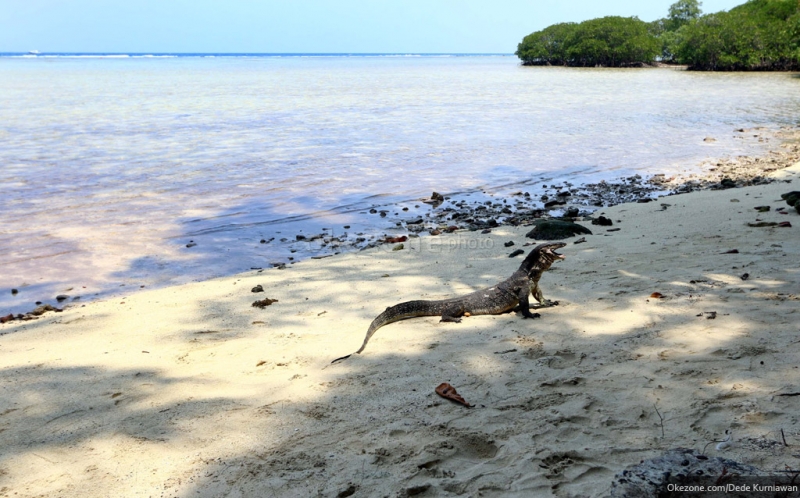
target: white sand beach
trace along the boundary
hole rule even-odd
[[[800,375],[800,216],[791,208],[780,214],[781,193],[800,189],[800,163],[775,173],[787,183],[681,194],[642,204],[625,204],[599,211],[614,221],[613,228],[583,223],[595,233],[558,251],[567,256],[540,279],[544,296],[561,304],[541,309],[538,320],[523,319],[518,313],[465,318],[461,323],[440,323],[437,317],[409,319],[380,328],[362,355],[331,366],[330,360],[357,350],[372,319],[386,307],[407,300],[454,297],[506,279],[522,261],[507,254],[526,243],[526,227],[501,227],[488,234],[465,232],[409,240],[400,252],[386,247],[166,289],[137,291],[126,298],[79,304],[33,321],[0,324],[0,496],[4,497],[385,496],[603,496],[617,471],[676,446],[694,448],[769,470],[800,467],[800,395]],[[442,382],[451,383],[474,408],[467,408],[439,397],[433,390]],[[732,447],[718,452],[713,441],[723,438],[732,431]],[[791,223],[792,227],[749,227],[758,220]],[[250,305],[265,296],[279,301],[262,310]]]

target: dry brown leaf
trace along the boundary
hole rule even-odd
[[[442,383],[434,390],[437,394],[443,397],[459,403],[467,407],[472,407],[472,405],[465,401],[463,397],[459,395],[454,387],[447,383]]]

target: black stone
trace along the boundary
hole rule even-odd
[[[534,228],[526,234],[526,237],[541,240],[558,240],[568,238],[578,234],[593,234],[588,228],[573,222],[561,220],[536,220],[534,223]]]
[[[789,206],[795,206],[797,202],[800,197],[800,191],[793,191],[781,195],[781,198],[785,200]]]
[[[596,219],[592,220],[592,224],[594,225],[605,226],[612,226],[613,224],[612,220],[604,216],[601,216]]]

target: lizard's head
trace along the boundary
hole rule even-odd
[[[548,269],[555,261],[565,259],[565,256],[556,252],[556,250],[566,246],[568,244],[561,242],[539,244],[535,247],[523,262],[521,268],[524,268],[528,273],[534,270],[544,271]]]

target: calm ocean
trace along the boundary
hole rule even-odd
[[[540,182],[582,182],[641,173],[666,173],[698,167],[707,158],[764,152],[763,141],[734,139],[734,128],[796,124],[800,115],[800,79],[791,74],[696,73],[666,69],[582,69],[521,67],[514,56],[94,56],[5,56],[0,63],[0,314],[30,310],[37,300],[52,302],[56,294],[82,295],[84,300],[96,295],[209,278],[308,256],[318,249],[294,242],[297,234],[314,234],[326,228],[341,236],[390,231],[396,220],[367,214],[369,207],[399,203],[416,212],[412,200],[432,193],[526,190],[534,194]]]

